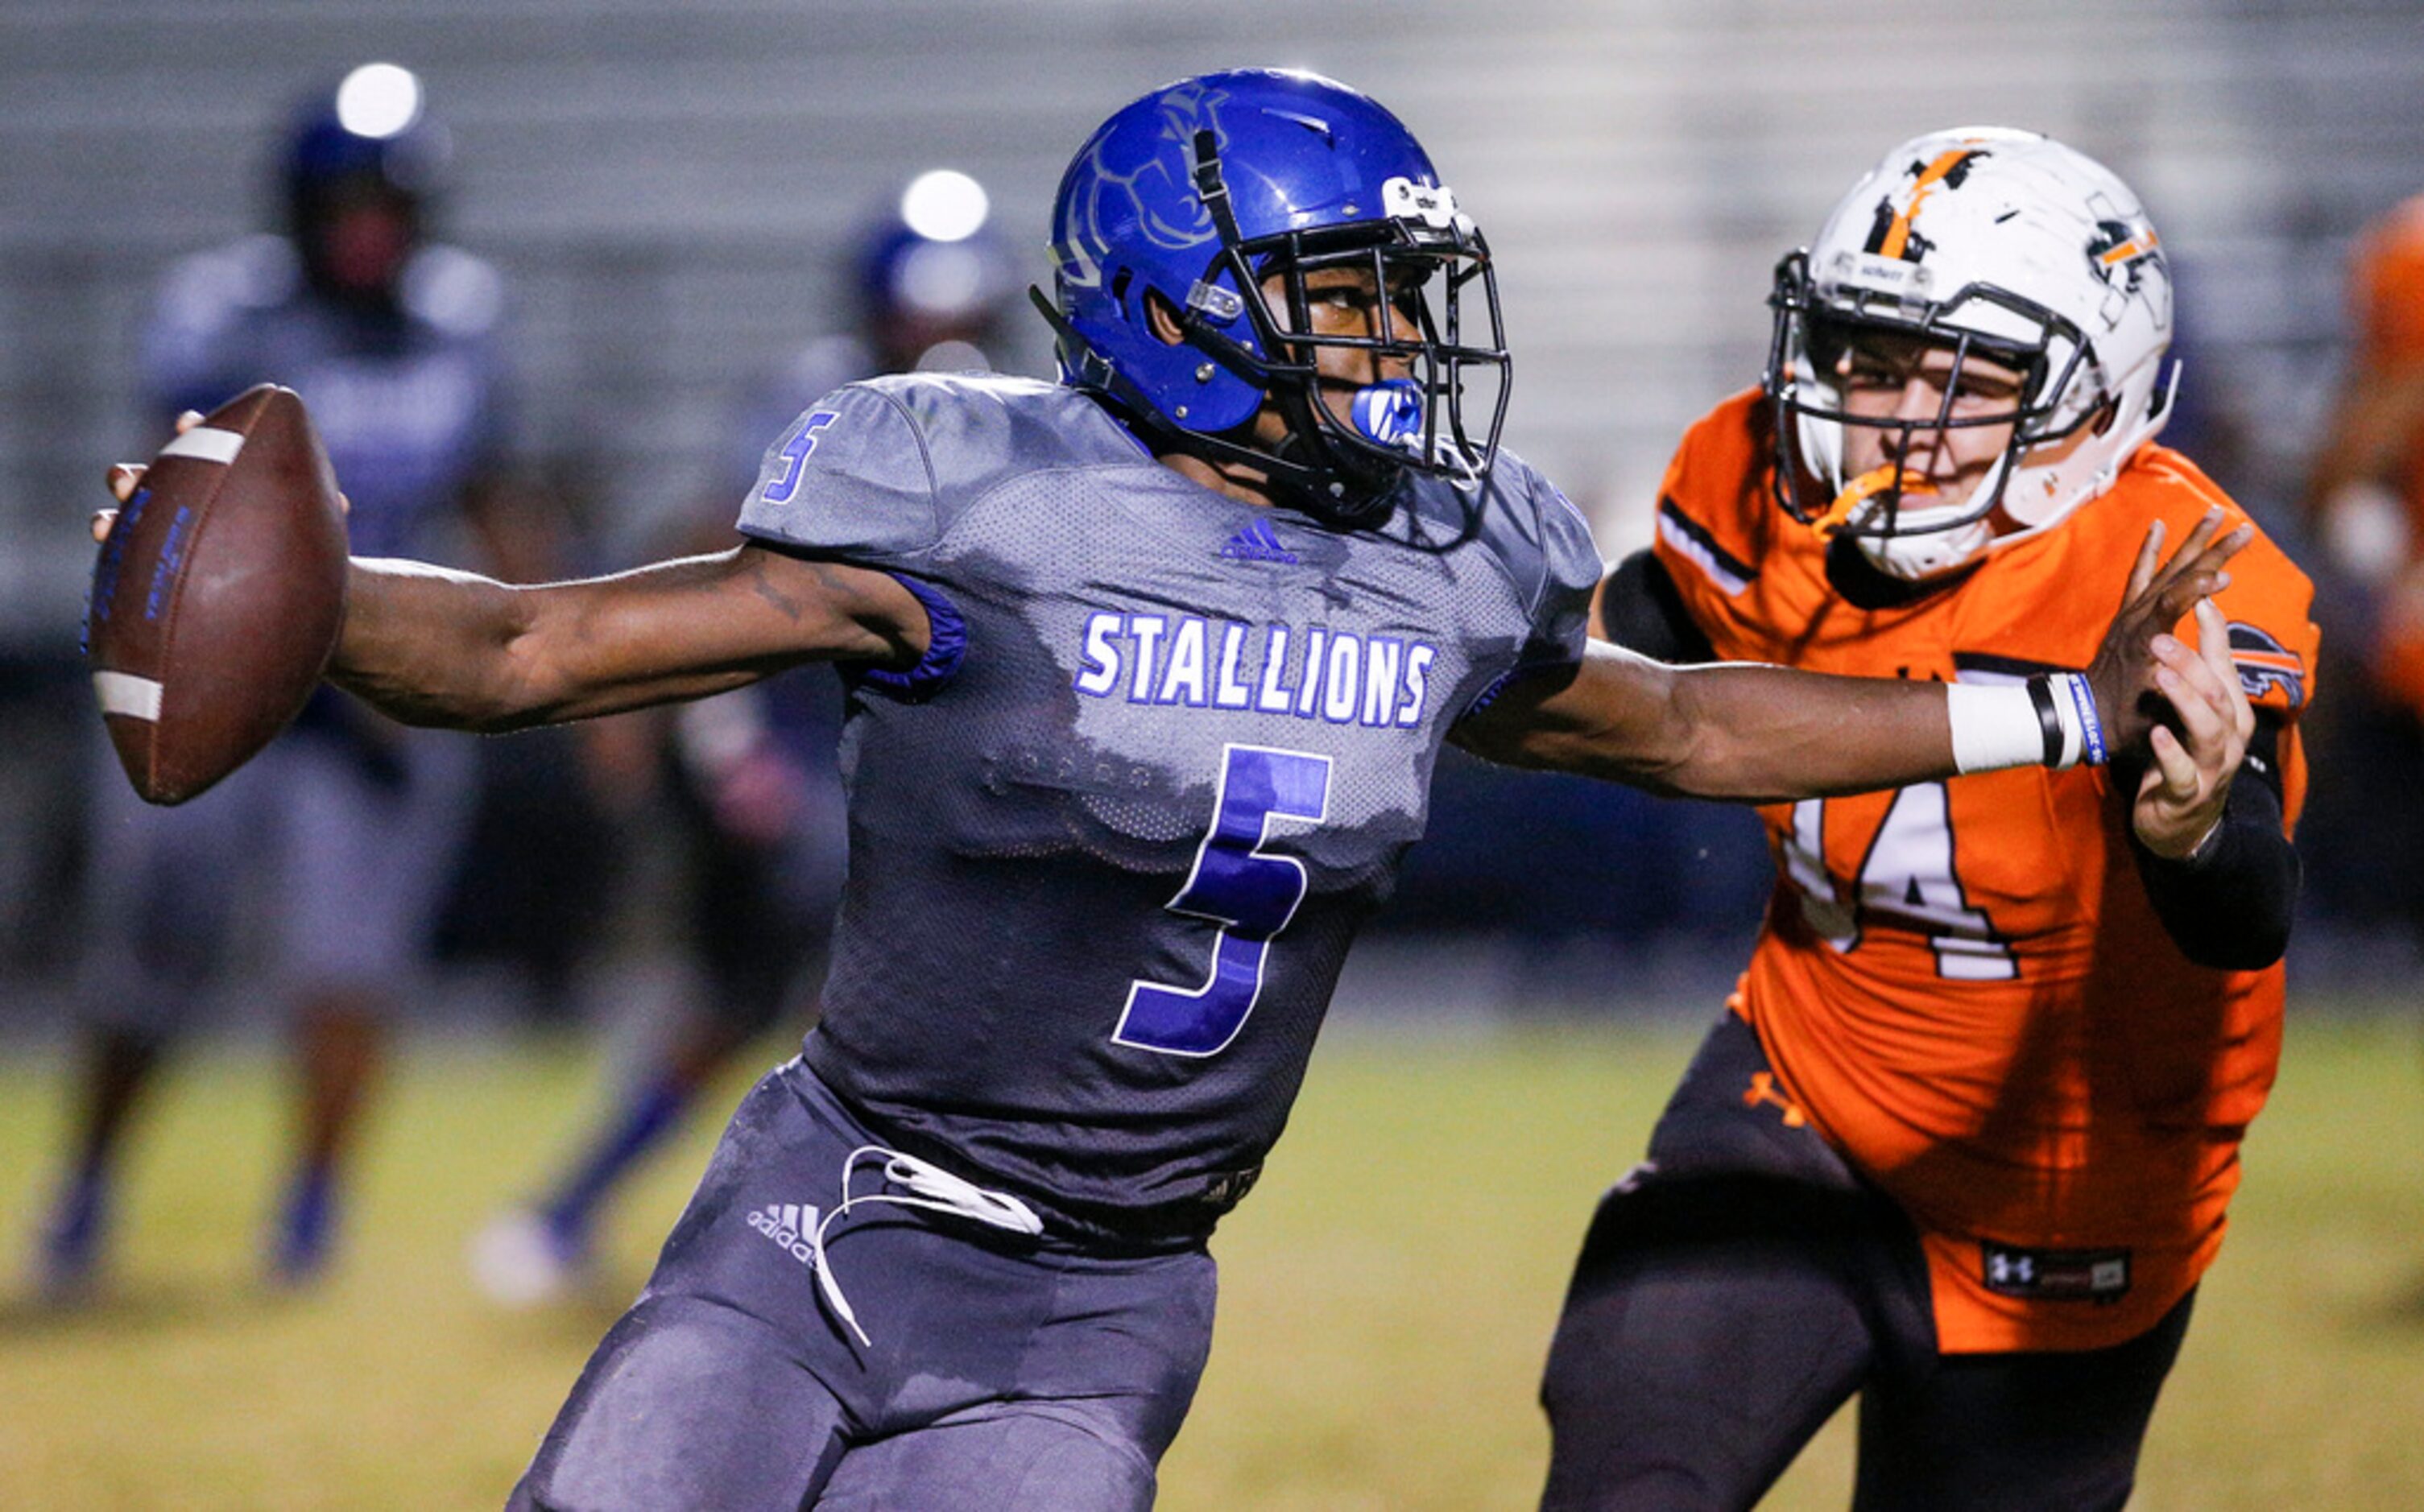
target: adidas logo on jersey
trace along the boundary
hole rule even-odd
[[[1301,558],[1283,546],[1271,524],[1265,520],[1256,520],[1238,530],[1217,553],[1220,558],[1228,560],[1299,565]]]
[[[814,1267],[815,1252],[811,1241],[819,1218],[819,1210],[815,1205],[771,1204],[750,1214],[747,1220],[750,1227],[772,1239],[802,1264]]]

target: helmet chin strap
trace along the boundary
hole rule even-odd
[[[1316,399],[1273,392],[1270,397],[1287,418],[1286,434],[1272,451],[1273,458],[1299,470],[1298,475],[1275,471],[1271,476],[1274,486],[1305,511],[1345,526],[1371,524],[1394,508],[1393,493],[1403,477],[1403,470],[1323,449],[1316,434],[1319,422],[1309,413]],[[1326,474],[1326,481],[1317,485],[1304,479]]]

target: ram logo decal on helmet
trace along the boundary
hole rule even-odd
[[[1164,173],[1172,163],[1168,144],[1178,144],[1182,153],[1189,151],[1198,133],[1210,132],[1216,144],[1225,146],[1228,137],[1220,125],[1218,107],[1230,97],[1226,91],[1191,81],[1163,92],[1156,104],[1161,122],[1156,148],[1157,156],[1146,164],[1146,171]],[[1217,239],[1217,229],[1200,199],[1180,199],[1178,207],[1188,212],[1182,222],[1164,218],[1168,199],[1140,198],[1138,202],[1145,233],[1159,247],[1172,249],[1194,247]]]
[[[1216,109],[1227,93],[1191,79],[1163,90],[1155,102],[1155,111],[1102,131],[1081,152],[1092,192],[1063,195],[1059,206],[1052,249],[1060,263],[1061,282],[1099,288],[1110,238],[1104,226],[1132,220],[1143,239],[1163,249],[1181,250],[1216,242],[1218,231],[1201,200],[1187,194],[1183,152],[1196,131],[1209,129],[1222,140]]]

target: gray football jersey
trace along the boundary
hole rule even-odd
[[[740,528],[784,549],[889,570],[928,603],[934,645],[918,669],[857,676],[841,749],[851,816],[849,871],[821,1026],[807,1037],[805,1058],[869,1123],[908,1150],[1018,1194],[1065,1233],[1134,1241],[1193,1241],[1245,1192],[1285,1122],[1350,939],[1389,893],[1401,854],[1423,832],[1433,764],[1449,726],[1516,669],[1578,660],[1600,563],[1582,517],[1538,472],[1503,454],[1478,506],[1425,481],[1381,530],[1341,533],[1286,508],[1257,508],[1211,492],[1162,466],[1095,402],[1071,390],[1028,380],[915,374],[850,385],[819,401],[770,450]]]

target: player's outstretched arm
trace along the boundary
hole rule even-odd
[[[1601,642],[1592,642],[1584,661],[1561,675],[1546,673],[1511,682],[1485,709],[1459,723],[1452,735],[1459,745],[1491,760],[1617,780],[1663,794],[1759,803],[1861,791],[1951,774],[1956,769],[1943,691],[1935,685],[1833,676],[1750,663],[1676,668]]]
[[[930,627],[924,607],[899,581],[878,571],[797,558],[749,542],[723,553],[674,560],[596,580],[514,587],[473,574],[405,561],[357,558],[350,566],[344,624],[327,677],[404,723],[494,732],[598,715],[722,692],[809,660],[912,665],[927,649]],[[122,504],[139,485],[144,468],[122,464],[110,470],[107,485]],[[96,543],[106,538],[115,511],[102,511],[92,522]]]
[[[349,578],[346,619],[327,676],[399,721],[498,732],[721,692],[810,660],[912,665],[927,647],[929,626],[924,606],[890,576],[863,568],[790,557],[754,542],[722,553],[674,560],[596,580],[522,587],[416,563],[357,559]]]
[[[1956,760],[1956,730],[1942,685],[1834,676],[1755,664],[1673,668],[1596,642],[1580,664],[1512,682],[1490,706],[1457,725],[1458,743],[1493,760],[1619,780],[1663,793],[1746,802],[1773,802],[1893,788],[2033,758],[2029,745],[1963,736]],[[2158,566],[2163,527],[2151,528],[2115,617],[2086,677],[2104,740],[2115,751],[2138,751],[2165,698],[2158,671],[2194,655],[2166,634],[2199,601],[2227,582],[2222,565],[2252,536],[2247,526],[2221,535],[2222,512],[2209,512],[2168,562]],[[1981,761],[1986,747],[2011,753]]]

